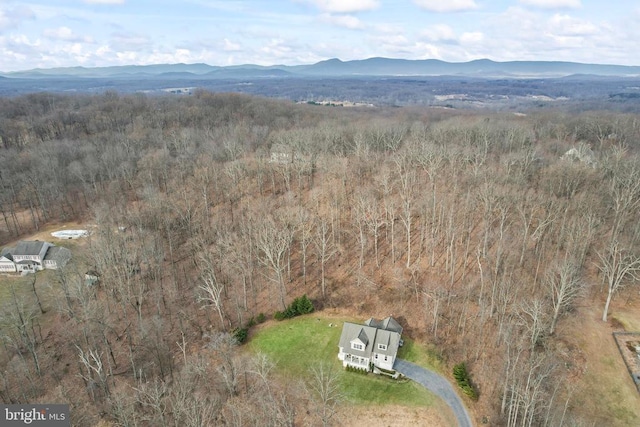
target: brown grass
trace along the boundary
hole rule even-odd
[[[580,309],[570,318],[566,320],[561,336],[573,356],[573,366],[567,367],[573,371],[572,382],[573,394],[569,398],[569,407],[574,414],[579,414],[592,425],[623,426],[640,425],[640,394],[638,393],[615,343],[612,333],[616,328],[610,323],[601,322],[601,306],[598,301]],[[636,302],[624,304],[624,298],[619,298],[620,302],[613,302],[612,317],[625,325],[640,325],[640,304]]]
[[[401,406],[394,406],[388,405],[380,408],[372,407],[345,407],[338,414],[338,424],[346,427],[353,426],[383,427],[396,426],[419,426],[442,427],[455,427],[457,423],[450,409],[445,404],[440,404],[430,408],[409,408]]]

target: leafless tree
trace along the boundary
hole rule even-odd
[[[158,425],[164,427],[168,426],[169,392],[169,385],[164,381],[157,378],[146,382],[140,381],[135,388],[135,398],[138,404],[143,408],[149,410],[148,421],[153,425]]]
[[[513,381],[509,391],[510,396],[508,405],[506,425],[510,427],[520,426],[529,427],[539,424],[549,402],[546,389],[549,385],[555,371],[555,365],[547,354],[532,354],[520,367],[520,371],[517,375],[513,377]]]
[[[549,334],[553,335],[558,320],[561,314],[570,308],[575,298],[579,296],[584,288],[584,282],[580,280],[576,266],[571,260],[567,259],[549,270],[546,277],[547,288],[551,299],[553,312],[549,328]]]
[[[611,240],[612,244],[617,240],[627,220],[634,215],[635,215],[640,207],[640,163],[637,157],[633,156],[629,156],[625,147],[615,146],[606,166],[611,175],[611,184],[610,191],[612,202],[612,207],[614,214],[611,236]]]
[[[11,296],[10,306],[8,306],[2,316],[4,327],[2,333],[3,339],[11,345],[20,356],[25,348],[31,356],[37,374],[41,376],[41,371],[40,358],[38,352],[38,345],[42,340],[37,312],[35,308],[18,297],[13,286],[10,287]]]
[[[521,302],[519,309],[516,314],[519,318],[519,322],[526,332],[529,339],[530,351],[534,352],[536,346],[540,344],[548,327],[548,314],[546,310],[544,302],[538,298],[531,300],[525,300]]]
[[[324,427],[330,426],[332,420],[336,414],[337,408],[344,398],[340,387],[338,374],[330,364],[322,363],[311,368],[311,379],[308,381],[307,386],[318,405],[317,412]]]
[[[205,249],[204,251],[200,253],[199,259],[201,267],[201,279],[202,283],[197,286],[200,291],[197,297],[198,301],[202,303],[206,306],[213,306],[216,310],[219,316],[222,329],[226,328],[223,308],[222,294],[225,287],[223,281],[219,281],[217,277],[213,260],[210,253]]]
[[[277,286],[281,305],[283,310],[286,309],[286,297],[285,274],[287,266],[286,256],[290,243],[288,236],[281,228],[273,218],[266,218],[257,225],[256,236],[256,243],[258,251],[258,260],[270,273],[266,275],[270,281]]]
[[[169,402],[171,406],[173,422],[174,426],[196,427],[216,424],[221,403],[221,398],[214,388],[215,382],[210,380],[211,372],[208,370],[204,359],[189,360],[186,362],[181,371],[175,378],[170,390]]]
[[[238,343],[234,337],[227,333],[220,333],[213,336],[208,347],[212,350],[217,361],[217,366],[216,370],[223,382],[225,389],[229,396],[236,396],[239,392],[239,384],[240,378],[244,372],[245,364],[243,360],[235,354]]]
[[[598,266],[603,275],[604,280],[607,285],[607,297],[603,313],[602,320],[606,322],[610,303],[615,293],[623,287],[629,279],[633,281],[640,280],[640,257],[633,255],[626,249],[621,247],[620,242],[614,241],[608,247],[605,253],[598,253],[600,263]]]
[[[412,230],[413,210],[415,199],[415,195],[417,180],[416,171],[407,155],[395,159],[396,165],[396,171],[399,184],[398,188],[401,199],[401,213],[400,218],[405,229],[406,243],[406,267],[409,268],[412,261],[411,252],[412,244],[411,246]]]
[[[80,374],[93,400],[95,401],[97,397],[93,391],[96,386],[104,393],[104,396],[108,397],[110,392],[108,381],[108,370],[103,361],[103,356],[102,352],[94,348],[89,349],[86,351],[81,348],[76,346],[80,363],[84,369],[81,369]]]
[[[313,221],[312,216],[306,208],[300,208],[297,212],[297,233],[299,237],[300,249],[302,259],[301,262],[302,266],[303,280],[306,285],[307,279],[307,258],[308,248],[312,241],[313,233]]]
[[[116,389],[109,397],[108,401],[110,414],[113,418],[116,425],[120,427],[138,427],[141,423],[141,414],[137,407],[137,402],[132,397],[129,390],[126,388],[121,389]]]
[[[366,203],[361,196],[355,201],[355,205],[352,210],[353,222],[357,231],[357,238],[359,245],[360,250],[359,253],[359,260],[358,265],[359,269],[359,273],[361,273],[364,262],[364,257],[366,244],[367,240],[366,233],[366,218],[367,214],[365,206]]]
[[[326,297],[326,286],[325,279],[326,275],[325,270],[326,264],[333,256],[336,252],[336,249],[331,238],[331,231],[329,222],[323,218],[320,218],[317,223],[314,239],[314,244],[317,257],[321,265],[321,289],[323,297]]]
[[[260,398],[257,402],[258,406],[263,412],[266,419],[262,421],[262,424],[285,426],[293,427],[293,422],[295,414],[295,410],[284,394],[278,390],[272,382],[271,378],[274,365],[266,355],[259,354],[252,358],[248,372],[257,379],[256,386],[256,390],[259,394]]]
[[[427,313],[431,312],[432,317],[431,324],[431,331],[436,340],[438,336],[439,319],[441,315],[442,302],[446,297],[447,293],[445,289],[441,287],[438,287],[434,289],[426,289],[424,292],[424,298],[425,312]]]

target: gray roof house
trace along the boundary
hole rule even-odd
[[[4,248],[0,255],[0,272],[7,272],[30,273],[45,269],[55,269],[63,267],[71,258],[71,253],[67,248],[58,247],[46,242],[40,241],[21,241],[13,248]]]
[[[370,318],[363,325],[345,321],[339,343],[339,350],[338,357],[343,363],[344,368],[349,366],[369,371],[376,368],[392,370],[399,348],[402,344],[401,334],[403,329],[396,320],[390,317],[380,320]]]
[[[15,246],[17,247],[11,249],[10,252],[16,265],[17,272],[34,272],[44,269],[43,262],[47,251],[52,245],[46,242],[40,241],[21,241]]]

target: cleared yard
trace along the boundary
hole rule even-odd
[[[576,371],[572,395],[562,397],[569,398],[569,406],[581,408],[581,413],[595,425],[618,426],[640,426],[640,397],[615,343],[612,332],[619,327],[601,321],[601,305],[580,308],[575,316],[565,320],[566,330],[563,335],[568,354],[574,355],[575,362],[567,368]],[[639,303],[636,301],[627,305],[615,304],[611,318],[629,325],[637,325]]]
[[[321,362],[332,364],[338,372],[343,393],[349,403],[359,405],[386,405],[406,407],[427,407],[435,409],[439,412],[447,412],[439,398],[413,382],[408,380],[396,381],[385,377],[372,374],[364,375],[345,371],[337,357],[339,339],[344,321],[361,322],[359,320],[331,317],[317,312],[309,315],[279,322],[271,321],[259,326],[247,345],[250,352],[266,354],[273,360],[278,370],[289,378],[296,377],[303,379],[308,377],[310,368]],[[405,339],[405,356],[415,360],[433,360],[433,356],[417,344]]]

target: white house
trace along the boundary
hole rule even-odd
[[[396,359],[398,349],[402,344],[401,334],[403,329],[391,316],[382,320],[369,319],[363,325],[345,322],[343,328],[340,340],[338,357],[343,363],[344,368],[349,366],[369,371],[376,367],[387,370],[392,370]]]
[[[67,248],[58,247],[46,242],[38,241],[21,241],[13,248],[5,248],[0,255],[0,272],[7,272],[30,273],[46,269],[56,269],[64,266],[71,259],[71,253]]]
[[[1,254],[0,255],[0,272],[6,272],[10,273],[12,272],[16,272],[16,266],[11,255],[7,250],[3,250]]]
[[[38,241],[20,241],[15,248],[11,249],[10,252],[16,265],[17,272],[34,272],[44,269],[43,262],[47,251],[52,245],[46,242]]]

